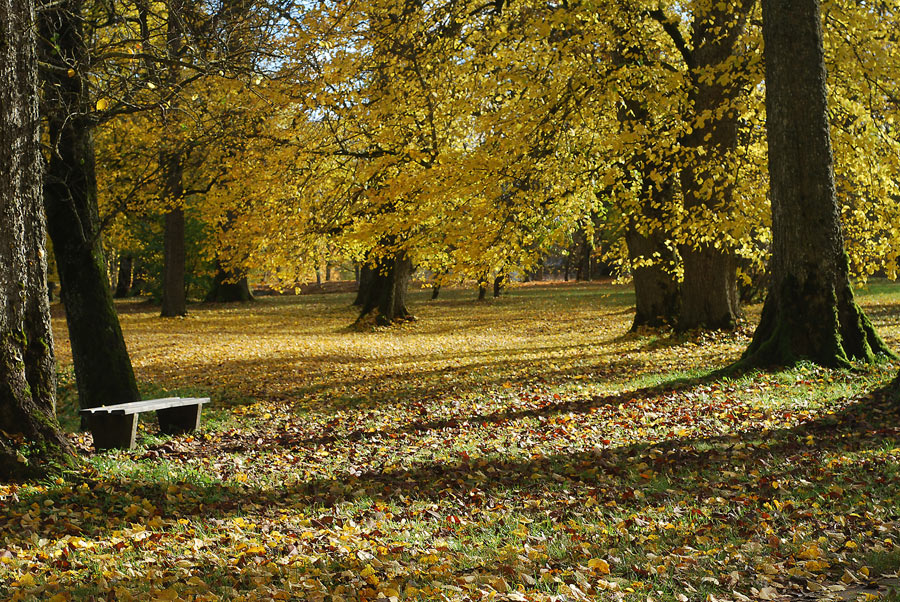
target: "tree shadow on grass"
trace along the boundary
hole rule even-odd
[[[401,469],[342,472],[331,478],[305,479],[285,468],[284,484],[269,487],[184,477],[172,478],[164,469],[156,479],[144,476],[110,479],[97,474],[66,490],[56,484],[18,499],[6,499],[0,517],[0,535],[6,547],[30,548],[40,539],[56,540],[67,535],[99,539],[157,517],[169,521],[192,517],[207,525],[226,525],[235,517],[249,516],[255,521],[275,520],[295,509],[316,529],[339,531],[345,520],[385,503],[400,507],[395,519],[415,521],[434,537],[453,536],[466,527],[453,525],[473,521],[477,529],[488,529],[483,512],[513,512],[514,520],[549,521],[585,520],[585,514],[640,532],[643,518],[664,508],[675,516],[679,507],[703,506],[703,520],[722,524],[737,541],[764,541],[774,534],[788,542],[799,523],[809,526],[811,539],[834,525],[821,521],[821,512],[839,514],[857,533],[872,529],[872,519],[859,507],[896,494],[900,474],[871,451],[896,448],[900,439],[900,395],[896,388],[883,388],[834,412],[786,429],[745,431],[714,437],[682,437],[545,455],[500,455],[416,463]],[[254,588],[255,559],[223,554],[221,564],[200,560],[190,569],[195,576],[213,575],[216,583],[232,582],[239,591]],[[338,575],[359,570],[360,562],[322,539],[313,548]],[[590,411],[602,404],[622,401],[614,396],[556,408],[535,408],[532,412]],[[283,557],[301,535],[280,524],[287,537],[284,548],[265,550],[268,559]],[[144,591],[151,585],[147,576],[139,573],[120,582],[127,590]],[[64,572],[58,586],[73,591],[93,587]],[[287,573],[304,574],[308,567],[286,567],[268,578],[283,583]],[[455,427],[449,424],[421,422],[410,432]],[[680,384],[683,388],[711,380],[705,377]],[[654,550],[666,544],[666,532],[660,532]],[[859,454],[860,462],[843,462],[849,453]],[[642,396],[656,394],[658,387],[641,392]],[[159,557],[163,571],[172,563]],[[600,514],[586,508],[587,499]],[[708,527],[696,526],[698,536]]]
[[[161,515],[171,517],[237,515],[249,506],[274,514],[283,507],[327,507],[359,497],[385,501],[468,499],[475,489],[483,499],[493,492],[528,491],[535,493],[566,487],[609,492],[597,501],[613,501],[636,509],[647,504],[664,504],[671,491],[692,490],[703,496],[742,482],[726,475],[730,472],[746,472],[749,467],[764,467],[751,492],[758,501],[776,495],[777,480],[795,470],[816,468],[824,455],[882,448],[900,441],[900,404],[897,389],[883,388],[843,409],[787,429],[771,431],[745,431],[713,437],[673,438],[545,456],[519,457],[500,456],[418,463],[402,469],[340,474],[330,479],[293,480],[288,473],[283,488],[262,488],[198,479],[176,482],[148,482],[144,479],[111,481],[98,477],[91,490],[66,494],[55,487],[11,503],[5,517],[26,513],[32,504],[44,505],[44,501],[100,510],[101,521],[77,528],[87,535],[126,526],[135,520],[126,510],[136,497],[152,501]],[[621,397],[611,396],[556,408],[527,410],[524,416],[538,416],[542,412],[589,411],[606,403],[618,403]],[[58,537],[71,531],[69,522],[52,516],[38,528],[42,537]],[[417,423],[401,430],[412,433],[459,426],[456,421]],[[485,420],[498,422],[521,416],[517,413],[507,416],[484,416]],[[640,394],[654,395],[660,390],[654,387]],[[633,492],[644,489],[647,493],[636,498]],[[652,477],[640,473],[649,467]],[[849,482],[859,477],[846,474]],[[693,379],[696,384],[710,379]],[[0,525],[0,533],[10,526]],[[837,466],[833,475],[842,474]],[[660,489],[661,479],[668,484]],[[172,497],[173,486],[179,495]]]

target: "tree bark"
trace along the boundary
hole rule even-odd
[[[186,315],[185,266],[186,262],[185,237],[185,225],[183,209],[176,207],[167,212],[165,216],[163,280],[161,317],[173,317]]]
[[[364,293],[361,279],[360,292],[363,298],[362,308],[357,323],[362,320],[371,313],[376,312],[376,325],[389,325],[395,322],[413,318],[407,307],[407,293],[413,270],[412,262],[405,252],[399,251],[379,258],[375,266],[371,268],[370,280]]]
[[[224,303],[235,302],[245,303],[255,300],[249,286],[248,280],[246,276],[227,269],[217,259],[216,264],[216,271],[211,289],[205,297],[205,301],[210,302]]]
[[[587,228],[581,225],[575,233],[575,237],[577,248],[576,281],[592,281],[592,265],[593,243],[589,236]]]
[[[116,298],[126,298],[130,293],[132,284],[134,263],[133,256],[129,254],[124,254],[119,257],[116,285],[114,296]]]
[[[654,230],[647,234],[642,233],[632,225],[626,231],[625,238],[628,251],[635,293],[635,316],[631,327],[632,331],[644,326],[657,327],[672,324],[678,314],[680,296],[679,285],[675,278],[675,270],[678,259],[675,252],[661,232]]]
[[[87,67],[87,52],[81,28],[80,1],[70,0],[43,10],[41,14],[42,60],[55,68],[48,69],[43,81],[44,101],[51,151],[48,159],[43,191],[48,231],[53,243],[71,346],[80,406],[86,408],[104,404],[137,401],[139,393],[111,293],[100,238],[91,111],[92,105],[83,75]]]
[[[701,216],[707,209],[722,216],[732,208],[734,182],[728,174],[722,175],[723,167],[730,163],[729,156],[736,150],[738,142],[738,113],[732,105],[740,90],[733,75],[724,67],[734,56],[737,41],[744,31],[753,2],[743,0],[738,7],[730,8],[724,4],[710,3],[708,10],[699,10],[692,20],[693,63],[690,67],[691,90],[689,97],[693,130],[681,139],[681,144],[690,154],[680,174],[685,211]],[[680,312],[676,327],[681,331],[694,328],[733,329],[741,315],[736,275],[737,257],[720,235],[717,240],[692,241],[681,245],[679,250],[683,263],[683,275]],[[709,182],[717,182],[713,189]],[[726,75],[727,84],[721,81]],[[692,236],[698,237],[696,229]]]
[[[0,481],[33,477],[49,473],[56,467],[73,463],[72,449],[59,431],[55,415],[55,368],[46,279],[45,235],[43,222],[40,118],[37,105],[38,93],[34,6],[29,0],[0,0],[0,112],[0,222]]]
[[[827,366],[848,366],[851,359],[869,362],[879,353],[892,355],[853,298],[836,197],[828,115],[819,0],[762,0],[766,71],[766,102],[773,233],[770,283],[759,326],[739,365],[746,366],[792,365],[803,358]]]
[[[182,150],[177,148],[178,144],[176,137],[169,134],[168,147],[160,152],[161,173],[163,178],[163,197],[169,209],[165,216],[164,243],[164,257],[161,317],[173,317],[186,315],[186,283],[185,279],[186,265],[185,222],[183,204],[183,186],[184,154]],[[183,0],[168,0],[166,55],[173,61],[169,68],[168,81],[171,86],[178,81],[180,68],[176,60],[181,50],[183,35],[181,21],[183,10]],[[165,107],[162,120],[165,127],[173,127],[168,123],[169,116]]]
[[[441,285],[438,283],[436,283],[432,285],[432,289],[431,300],[437,300],[441,289]]]
[[[357,295],[352,305],[360,307],[367,305],[368,300],[373,290],[373,283],[375,275],[375,269],[366,262],[361,266],[359,266],[357,279],[358,285]]]
[[[505,275],[501,273],[497,275],[494,279],[493,284],[493,297],[496,298],[500,297],[502,292],[503,286],[505,279]]]

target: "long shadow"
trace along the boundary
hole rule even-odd
[[[316,365],[317,361],[335,362],[339,355],[304,356],[296,366],[283,358],[234,360],[215,366],[215,372],[205,363],[179,364],[183,374],[204,374],[208,378],[218,375],[247,374],[258,375],[256,380],[264,387],[277,387],[277,390],[248,393],[237,398],[237,403],[242,404],[269,398],[283,400],[292,399],[315,398],[316,410],[320,412],[330,412],[359,404],[365,407],[373,407],[386,402],[410,405],[431,399],[447,390],[447,382],[440,379],[452,376],[453,395],[460,396],[492,387],[496,388],[511,380],[516,380],[521,388],[550,383],[566,382],[587,375],[594,379],[620,381],[625,375],[635,376],[646,363],[627,357],[604,358],[622,355],[614,352],[595,353],[590,360],[578,360],[577,364],[553,368],[547,367],[537,374],[523,380],[522,372],[533,372],[534,359],[513,359],[506,358],[493,361],[468,362],[461,365],[416,370],[407,374],[380,375],[376,378],[365,372],[359,372],[358,378],[336,373],[309,383],[302,378],[289,381],[266,382],[265,373],[277,374],[282,369],[296,367],[302,370],[322,370]],[[491,354],[473,352],[459,357],[478,357]],[[352,363],[364,366],[369,360],[362,359]],[[184,385],[198,386],[196,381]]]
[[[900,393],[887,387],[834,413],[790,428],[768,432],[753,430],[713,437],[673,438],[659,441],[537,457],[488,457],[419,463],[401,470],[373,470],[290,482],[279,488],[246,486],[233,483],[191,481],[139,482],[88,479],[89,490],[63,491],[54,486],[45,492],[9,501],[0,521],[23,515],[33,507],[45,508],[45,500],[54,500],[54,504],[96,510],[96,522],[86,519],[76,526],[50,508],[31,528],[43,537],[60,537],[66,534],[93,536],[126,526],[135,520],[126,510],[137,499],[147,499],[155,505],[155,512],[165,518],[237,516],[249,509],[273,516],[286,507],[328,508],[361,495],[373,500],[410,502],[416,500],[448,502],[456,513],[483,503],[499,492],[518,492],[541,496],[560,489],[590,492],[599,504],[615,502],[618,507],[638,511],[645,507],[666,505],[686,492],[701,499],[730,490],[739,503],[759,506],[781,494],[776,483],[796,471],[809,470],[820,476],[823,454],[884,448],[900,441]],[[861,476],[839,463],[829,470],[835,484],[857,482]],[[897,473],[867,485],[892,491],[897,489]],[[0,522],[0,533],[28,538],[30,534],[18,527]],[[746,472],[749,466],[760,470],[758,479],[741,481],[727,475]],[[654,471],[654,482],[640,472],[648,467]],[[819,482],[811,488],[828,489],[829,481]],[[440,523],[447,517],[433,516]],[[653,486],[662,480],[664,487]]]
[[[720,376],[716,371],[700,377],[670,379],[657,385],[605,396],[594,396],[586,398],[564,401],[556,401],[543,397],[537,406],[520,409],[509,409],[493,413],[466,414],[462,416],[425,420],[418,420],[399,427],[387,430],[359,429],[346,433],[308,437],[298,436],[294,433],[280,435],[277,440],[282,445],[289,448],[325,445],[341,441],[357,442],[365,439],[419,434],[428,431],[460,428],[468,423],[485,425],[489,424],[493,425],[531,418],[544,418],[564,414],[585,414],[601,407],[629,404],[635,401],[655,398],[664,393],[672,393],[718,380]]]

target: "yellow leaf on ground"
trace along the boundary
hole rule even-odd
[[[598,558],[592,558],[588,563],[588,567],[593,570],[601,574],[610,574],[610,568],[608,562],[602,559]]]

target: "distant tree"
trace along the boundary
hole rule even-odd
[[[765,46],[767,127],[772,211],[772,256],[770,266],[771,279],[760,323],[741,363],[745,365],[790,365],[804,358],[826,366],[847,366],[850,359],[872,361],[877,353],[892,354],[853,298],[836,194],[828,115],[820,4],[818,0],[763,0],[763,30]]]
[[[37,99],[38,95],[36,46],[34,34],[34,4],[29,0],[0,0],[0,65],[0,124],[0,233],[0,385],[0,481],[45,473],[53,466],[71,462],[71,449],[60,433],[55,416],[55,365],[47,294],[45,244],[42,204],[41,141]]]

